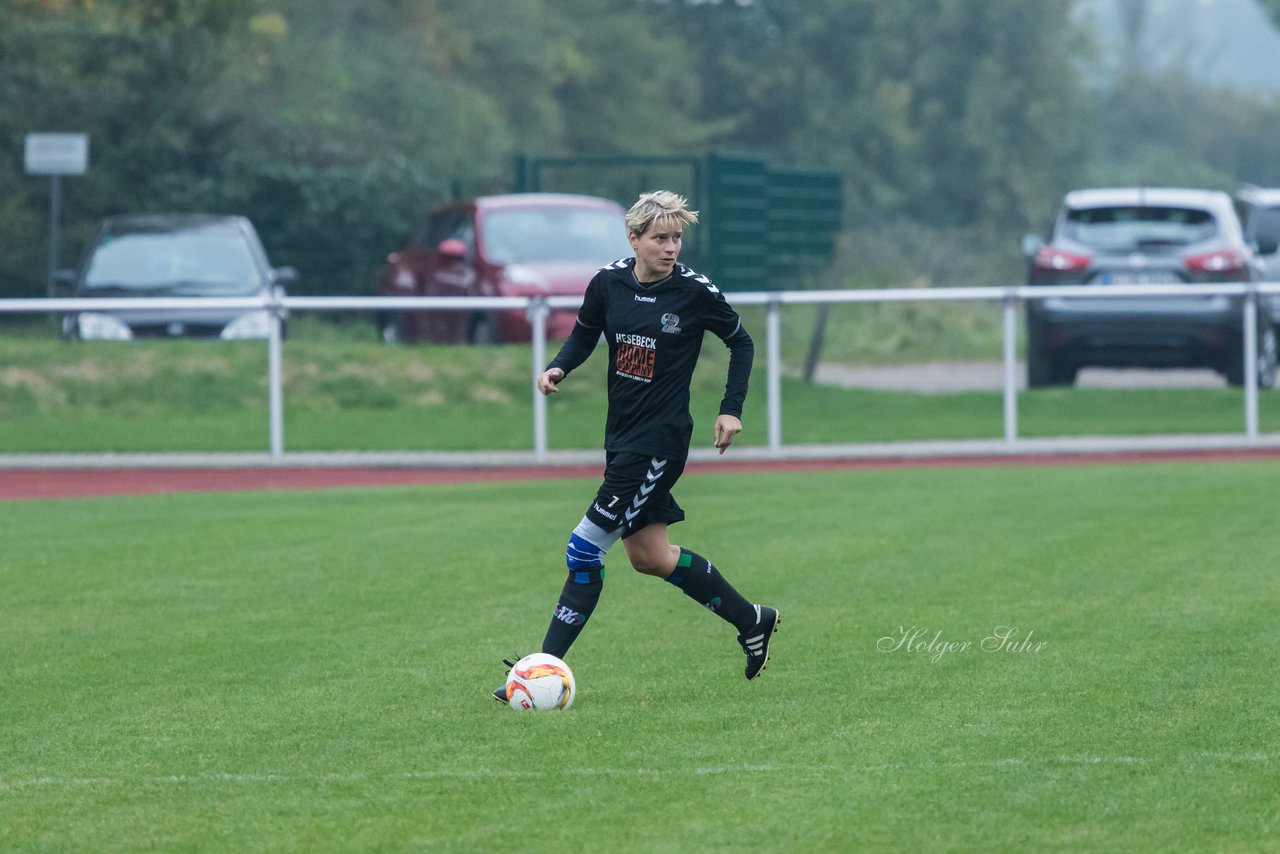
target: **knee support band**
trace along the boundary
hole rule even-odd
[[[621,537],[621,529],[608,532],[584,516],[582,520],[570,535],[566,551],[566,561],[569,571],[570,580],[580,584],[592,583],[602,579],[604,570],[604,558],[608,550]]]

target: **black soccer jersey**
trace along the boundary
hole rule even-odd
[[[686,458],[694,426],[689,409],[691,380],[701,348],[704,331],[711,331],[731,349],[728,379],[719,413],[740,416],[747,389],[753,354],[752,340],[742,326],[738,315],[710,279],[678,263],[670,276],[656,283],[641,285],[634,276],[635,258],[627,258],[602,269],[591,279],[573,332],[548,367],[559,367],[567,374],[587,359],[603,333],[609,349],[608,404],[604,449],[645,453],[672,459]]]

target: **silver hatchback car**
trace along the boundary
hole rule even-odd
[[[84,298],[139,297],[235,297],[258,296],[296,281],[297,275],[293,267],[272,268],[253,225],[245,217],[195,214],[117,216],[105,220],[75,279],[75,296]],[[244,339],[268,337],[269,322],[267,311],[200,311],[160,308],[126,311],[86,311],[64,317],[62,334],[67,338],[118,340],[153,337]]]
[[[1030,286],[1180,284],[1259,281],[1262,268],[1244,232],[1231,196],[1223,192],[1183,189],[1117,188],[1074,191],[1066,195],[1047,242],[1033,235],[1023,239],[1030,262]],[[1206,367],[1223,374],[1231,385],[1242,385],[1251,369],[1260,387],[1274,386],[1278,356],[1274,306],[1267,302],[1258,313],[1258,351],[1254,359],[1243,358],[1243,301],[1240,297],[1191,295],[1123,298],[1047,298],[1027,301],[1027,344],[1028,386],[1035,387],[1073,383],[1079,369],[1086,366],[1123,367]]]

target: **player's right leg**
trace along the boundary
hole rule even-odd
[[[541,652],[564,658],[594,610],[602,592],[604,572],[604,558],[609,549],[621,536],[622,530],[608,518],[609,512],[606,507],[610,499],[603,485],[595,501],[571,534],[566,549],[567,576],[542,644]],[[493,691],[494,698],[502,703],[507,701],[505,683]]]
[[[568,573],[541,648],[542,652],[563,658],[584,627],[599,600],[603,585],[605,554],[621,535],[620,529],[607,530],[592,519],[589,510],[571,534],[566,550]]]

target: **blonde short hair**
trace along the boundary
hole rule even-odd
[[[685,226],[698,222],[698,212],[687,209],[687,201],[684,197],[670,191],[660,190],[642,194],[627,212],[625,220],[629,234],[638,236],[643,234],[656,225],[660,227]]]

